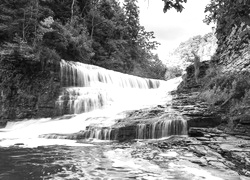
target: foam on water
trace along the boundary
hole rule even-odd
[[[109,127],[113,125],[116,119],[123,118],[125,117],[124,111],[130,110],[134,110],[166,103],[171,101],[171,97],[168,93],[168,91],[174,90],[180,82],[181,78],[172,79],[168,81],[164,81],[142,78],[113,71],[102,68],[96,66],[73,62],[67,62],[62,60],[61,65],[61,84],[63,85],[61,93],[56,103],[58,110],[63,116],[56,118],[29,119],[16,122],[8,122],[6,127],[0,130],[0,146],[9,139],[19,139],[38,138],[40,135],[53,133],[64,134],[75,133],[85,129],[89,126],[94,125],[97,127]],[[92,135],[90,136],[98,139],[100,133],[104,134],[108,137],[110,132],[98,132],[90,134]]]

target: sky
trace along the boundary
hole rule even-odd
[[[145,27],[146,31],[154,31],[156,39],[155,40],[161,43],[156,52],[159,55],[160,59],[164,61],[167,57],[169,53],[181,43],[196,35],[203,35],[207,33],[212,32],[212,25],[209,26],[202,22],[205,17],[204,11],[206,6],[211,0],[188,0],[188,2],[184,4],[184,10],[180,13],[176,12],[176,10],[172,9],[164,14],[163,11],[164,2],[161,0],[138,0],[138,4],[140,9],[140,21],[141,25]]]

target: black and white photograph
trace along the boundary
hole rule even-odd
[[[250,0],[0,0],[0,180],[250,180]]]

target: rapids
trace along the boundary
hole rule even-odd
[[[180,78],[164,81],[142,78],[120,73],[90,65],[72,62],[61,61],[61,93],[56,103],[56,107],[62,116],[55,118],[27,119],[22,121],[12,122],[8,122],[5,128],[0,129],[0,179],[20,180],[25,179],[140,179],[207,179],[211,178],[215,179],[217,178],[203,170],[195,169],[199,174],[190,171],[190,167],[181,165],[175,162],[162,163],[158,164],[152,161],[131,155],[141,149],[148,148],[144,140],[138,140],[138,142],[122,143],[118,143],[114,141],[102,141],[105,140],[112,140],[111,133],[108,128],[115,124],[117,119],[126,118],[126,112],[143,108],[166,104],[171,104],[171,96],[168,92],[174,90],[180,82]],[[180,118],[163,117],[158,120],[148,125],[138,123],[136,131],[138,139],[155,139],[164,137],[167,138],[172,135],[181,135],[186,134],[186,122]],[[76,133],[80,131],[84,131],[88,132],[90,125],[93,129],[89,133],[86,139],[82,141],[61,139],[46,139],[45,135],[52,134],[65,134]]]
[[[40,141],[45,134],[64,134],[75,133],[83,130],[87,130],[89,126],[99,127],[110,127],[114,124],[116,119],[126,118],[126,111],[139,109],[167,103],[171,101],[171,97],[168,92],[175,89],[182,79],[178,78],[166,81],[142,78],[113,71],[91,65],[84,64],[76,62],[69,62],[61,60],[61,94],[56,102],[56,106],[62,117],[52,118],[31,119],[15,122],[8,122],[5,128],[0,130],[0,146],[7,146],[22,142],[30,143]],[[152,135],[146,138],[159,138],[171,135],[182,134],[182,130],[173,131],[173,133],[168,133],[177,127],[172,125],[181,123],[174,123],[175,119],[165,119],[169,122],[156,122],[152,124],[152,130],[161,128],[160,129],[162,135]],[[100,133],[100,130],[92,129],[88,138],[110,140],[109,136],[107,131]],[[105,137],[99,135],[103,133]],[[183,126],[186,126],[184,121]]]

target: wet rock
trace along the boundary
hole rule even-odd
[[[215,161],[209,161],[209,163],[207,164],[211,165],[216,168],[224,170],[229,168],[221,162]]]
[[[189,127],[188,134],[190,137],[203,137],[204,135],[204,134],[199,128],[195,128],[191,127],[190,129]]]
[[[183,117],[187,120],[188,127],[202,127],[206,128],[211,127],[215,127],[221,124],[221,118],[218,112],[209,110],[208,108],[209,106],[208,104],[202,101],[197,98],[198,94],[194,92],[192,93],[180,93],[175,96],[172,101],[173,103],[173,108],[181,113]]]
[[[200,141],[209,141],[211,139],[204,137],[197,137],[196,139]]]
[[[203,128],[215,127],[219,125],[220,125],[221,121],[221,118],[218,116],[208,116],[192,115],[192,118],[188,117],[186,119],[188,120],[187,124],[188,122],[188,127],[205,127]],[[185,115],[186,117],[186,114]]]
[[[191,145],[193,146],[189,146],[189,150],[190,150],[195,153],[198,155],[196,156],[202,157],[200,156],[205,156],[207,154],[207,150],[206,149],[203,145],[198,145],[200,146],[196,145],[197,146]]]
[[[245,114],[240,117],[239,118],[239,123],[247,125],[250,125],[250,115],[246,114]]]
[[[211,168],[217,169],[224,172],[228,172],[228,174],[232,180],[238,179],[238,173],[245,177],[249,176],[250,162],[250,146],[249,148],[250,141],[246,139],[228,135],[219,130],[215,128],[193,128],[202,133],[204,137],[191,137],[172,139],[166,140],[157,144],[159,148],[166,143],[168,146],[168,150],[177,149],[182,151],[180,158],[202,166],[207,166]],[[212,136],[212,138],[207,138],[206,139],[207,135]],[[190,156],[185,156],[185,154],[190,154]]]
[[[23,146],[25,144],[23,143],[18,143],[14,144],[14,146]]]
[[[218,158],[216,157],[205,157],[206,161],[210,162],[211,161],[218,161]]]
[[[240,176],[240,180],[250,180],[250,178],[245,176]]]
[[[6,126],[7,122],[7,120],[0,120],[0,128],[4,128]]]
[[[236,165],[233,163],[229,161],[224,161],[224,164],[228,167],[232,169],[236,169]]]
[[[115,140],[122,141],[128,141],[134,139],[136,139],[136,126],[127,126],[119,128],[117,136],[117,139]]]
[[[207,159],[197,157],[195,156],[191,157],[181,157],[181,159],[187,160],[193,163],[197,164],[201,166],[207,166],[208,164],[206,160]]]

